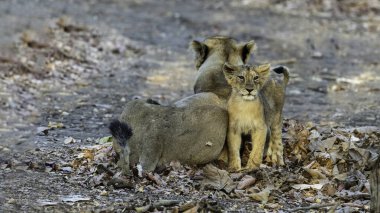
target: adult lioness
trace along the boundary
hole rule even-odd
[[[269,80],[270,68],[269,64],[257,66],[252,66],[244,65],[236,66],[226,63],[223,68],[224,74],[228,83],[232,88],[232,92],[227,105],[229,117],[229,122],[227,140],[229,155],[229,169],[235,171],[241,169],[240,150],[241,146],[242,134],[250,134],[253,147],[246,166],[246,169],[250,170],[258,168],[262,162],[265,144],[267,140],[267,136],[270,136],[269,148],[272,152],[276,152],[275,155],[279,164],[284,164],[282,156],[283,149],[281,137],[282,121],[282,108],[284,100],[283,96],[272,95],[278,93],[284,93],[289,79],[289,73],[287,68],[279,67],[274,69],[275,72],[284,74],[284,79],[281,84],[273,80]],[[281,103],[281,108],[275,105],[275,103]],[[278,101],[273,99],[279,98]]]
[[[129,170],[129,166],[139,163],[145,171],[152,171],[158,166],[176,160],[188,164],[204,164],[216,159],[220,153],[225,142],[228,117],[224,104],[214,93],[201,93],[186,98],[177,103],[172,106],[165,106],[148,102],[143,100],[135,100],[128,102],[123,112],[118,120],[111,123],[110,128],[114,141],[113,147],[120,157],[118,163],[126,174]]]
[[[255,43],[253,40],[246,43],[239,43],[232,38],[220,36],[213,36],[215,37],[210,37],[201,42],[194,40],[190,44],[195,53],[195,62],[198,73],[194,86],[194,93],[209,92],[216,94],[223,99],[227,99],[231,90],[224,77],[222,69],[224,63],[227,62],[233,65],[241,65],[247,63],[250,57],[250,54],[255,50]]]

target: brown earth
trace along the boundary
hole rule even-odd
[[[196,74],[188,44],[191,39],[201,39],[213,35],[228,35],[240,41],[256,40],[258,50],[250,61],[287,65],[292,72],[284,113],[285,118],[314,123],[316,127],[344,127],[380,126],[380,79],[379,75],[380,33],[380,6],[372,1],[361,3],[326,0],[322,1],[192,1],[172,0],[142,1],[98,0],[71,2],[33,0],[29,1],[0,1],[0,44],[2,48],[0,55],[0,170],[0,209],[4,211],[63,211],[96,210],[121,211],[129,205],[138,206],[147,205],[146,197],[155,200],[159,198],[199,201],[218,200],[216,205],[226,210],[258,210],[259,204],[251,201],[224,197],[218,192],[198,191],[196,180],[188,184],[198,192],[192,195],[185,191],[175,195],[151,189],[116,189],[98,184],[89,184],[85,180],[91,172],[78,175],[78,171],[73,171],[72,162],[91,145],[102,144],[98,139],[109,135],[107,126],[111,119],[117,118],[126,102],[136,96],[145,98],[150,97],[164,104],[192,94],[192,84]],[[64,202],[61,197],[76,194],[91,200],[82,202]],[[182,168],[181,172],[196,173],[196,169]],[[297,205],[284,202],[283,210]],[[107,191],[108,196],[101,196],[102,191]],[[56,204],[45,204],[47,200]]]

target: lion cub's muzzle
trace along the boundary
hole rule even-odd
[[[243,100],[251,101],[256,99],[257,94],[257,90],[255,90],[251,88],[244,88],[246,89],[242,91],[241,94],[243,98]]]

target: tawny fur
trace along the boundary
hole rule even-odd
[[[191,41],[191,46],[195,53],[195,62],[198,73],[194,86],[194,93],[211,92],[218,95],[223,100],[227,100],[231,92],[231,86],[227,83],[222,70],[223,64],[226,62],[233,65],[241,65],[247,63],[251,55],[255,48],[255,43],[253,40],[245,43],[239,43],[231,38],[219,36],[209,38],[202,42],[196,41]],[[269,80],[263,87],[262,92],[267,98],[268,104],[272,110],[276,112],[276,116],[273,119],[282,127],[282,111],[285,95],[285,87],[273,80]],[[281,138],[277,135],[281,135],[281,129],[273,128],[272,132],[272,141],[269,145],[266,155],[266,161],[271,163],[274,165],[283,165],[282,146]],[[224,147],[220,159],[226,162],[228,161],[228,154],[227,147]],[[284,67],[280,66],[280,70]],[[274,140],[273,137],[278,137]]]
[[[234,65],[241,65],[247,63],[251,54],[255,48],[255,43],[253,40],[245,43],[239,43],[235,40],[231,38],[222,36],[215,36],[206,39],[202,42],[194,40],[189,44],[195,53],[195,62],[198,72],[194,86],[194,93],[211,92],[226,100],[230,94],[231,90],[224,77],[222,69],[224,63],[227,62]]]
[[[281,136],[282,120],[283,95],[279,96],[273,95],[268,95],[269,89],[273,93],[284,93],[289,76],[287,68],[275,68],[276,72],[284,74],[284,80],[281,84],[273,80],[269,80],[270,68],[269,64],[258,66],[250,66],[246,65],[236,66],[225,63],[224,70],[225,77],[228,83],[232,88],[232,92],[227,105],[229,117],[229,121],[227,137],[227,142],[229,154],[229,169],[233,171],[241,170],[240,148],[242,143],[241,134],[250,134],[253,147],[249,155],[248,161],[244,169],[251,170],[258,168],[262,162],[267,135],[270,135],[269,146],[268,150],[270,161],[276,164],[282,165],[284,164],[282,155],[283,151]]]
[[[228,121],[226,102],[231,90],[224,77],[222,67],[225,62],[238,65],[246,63],[254,47],[254,42],[238,43],[233,39],[226,37],[217,36],[208,38],[204,42],[192,41],[191,46],[196,54],[195,61],[198,71],[198,75],[194,87],[195,94],[178,101],[170,106],[163,106],[151,101],[135,100],[128,103],[119,119],[120,123],[113,128],[127,125],[133,133],[128,139],[121,134],[114,134],[114,147],[120,158],[118,165],[127,173],[130,165],[140,163],[144,170],[151,171],[158,166],[178,159],[181,163],[194,164],[206,163],[216,159],[225,143]]]

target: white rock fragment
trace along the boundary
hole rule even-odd
[[[64,144],[69,144],[77,142],[76,141],[73,137],[69,137],[64,140]]]

